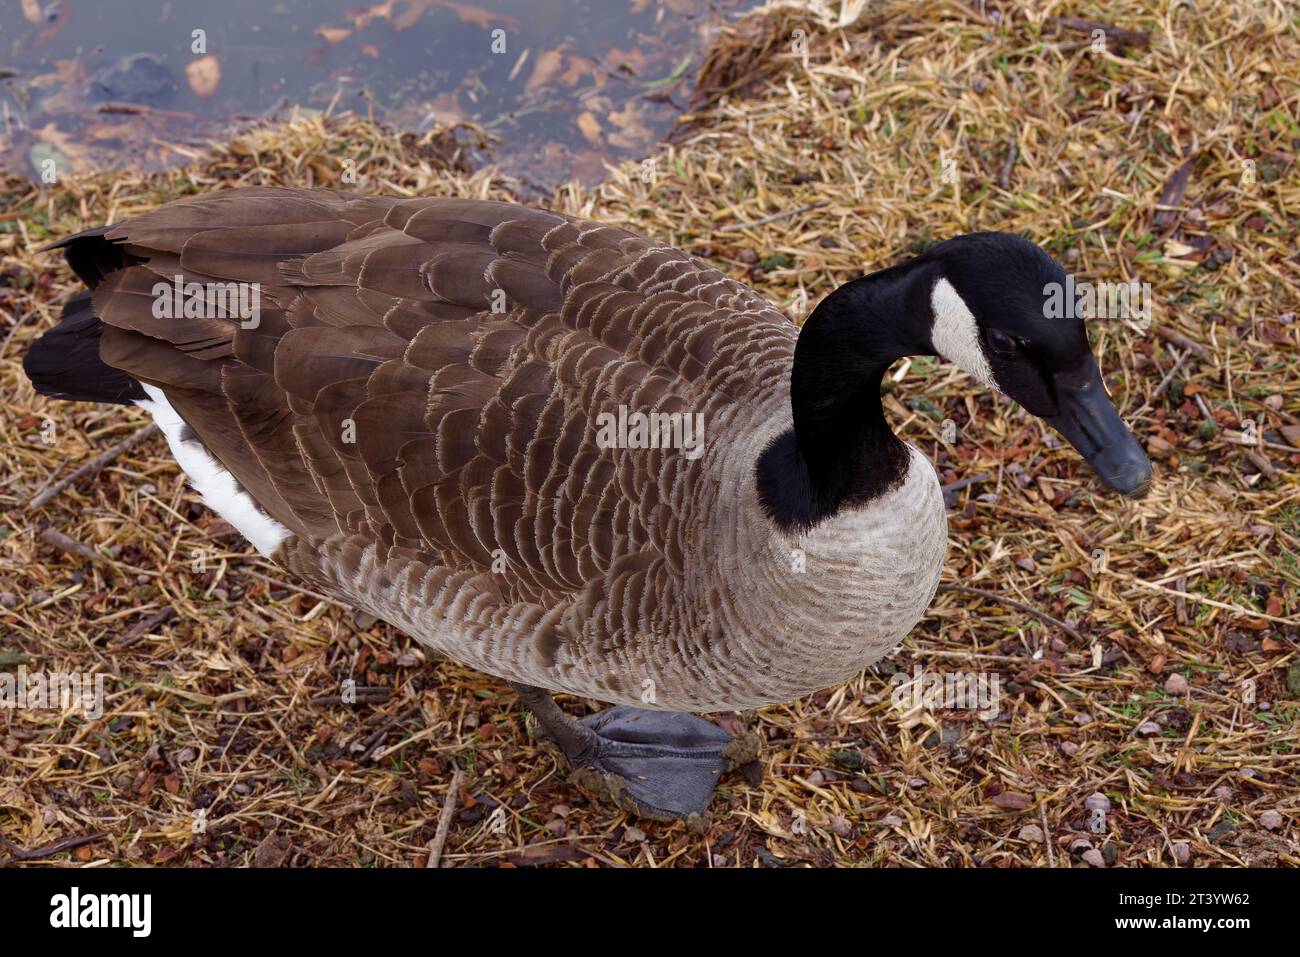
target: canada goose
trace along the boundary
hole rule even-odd
[[[1058,428],[1114,490],[1138,496],[1151,479],[1148,460],[1108,400],[1081,318],[1045,318],[1045,286],[1066,282],[1065,270],[1030,241],[998,232],[959,236],[907,261],[838,287],[799,329],[749,288],[684,253],[623,229],[508,203],[442,198],[369,197],[321,190],[241,188],[180,200],[118,225],[86,231],[55,244],[88,288],[26,355],[25,370],[40,393],[66,399],[135,403],[151,411],[196,490],[263,553],[321,590],[392,623],[444,656],[506,679],[577,768],[649,817],[683,817],[705,809],[719,774],[748,749],[710,722],[688,715],[781,703],[849,679],[897,645],[930,604],[946,549],[946,514],[934,466],[887,426],[878,392],[883,372],[900,356],[939,354]],[[617,705],[579,722],[557,708],[551,690]],[[697,446],[673,448],[663,424],[704,423]],[[637,415],[663,414],[656,442]]]

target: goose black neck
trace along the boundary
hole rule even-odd
[[[756,479],[760,501],[770,518],[785,531],[807,530],[847,506],[866,504],[898,486],[905,478],[911,461],[905,444],[896,437],[885,418],[880,397],[881,378],[892,363],[903,356],[929,352],[930,291],[934,271],[914,260],[845,284],[826,297],[803,324],[796,346],[791,383],[793,427],[775,440],[758,459]]]

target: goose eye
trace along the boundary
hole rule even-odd
[[[1015,354],[1016,350],[1016,340],[1011,336],[997,329],[990,328],[986,333],[986,340],[992,351],[999,355],[1008,356]]]

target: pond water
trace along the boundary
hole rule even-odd
[[[241,125],[289,114],[294,107],[368,114],[402,129],[421,131],[452,120],[473,120],[501,139],[494,156],[504,169],[545,190],[573,176],[589,182],[601,178],[605,162],[648,155],[690,100],[694,76],[718,23],[754,4],[739,0],[486,0],[483,6],[449,0],[391,0],[370,4],[345,0],[7,0],[0,5],[0,167],[37,178],[45,160],[75,172],[109,168],[159,168],[186,163],[208,141],[222,138]]]

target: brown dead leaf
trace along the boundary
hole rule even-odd
[[[1013,791],[1004,791],[992,797],[989,802],[998,807],[1011,810],[1023,810],[1029,807],[1033,801],[1027,795]]]
[[[565,50],[563,46],[543,51],[538,57],[534,64],[533,69],[525,85],[525,92],[532,92],[553,82],[562,69]]]
[[[589,111],[585,111],[577,116],[576,122],[584,138],[593,145],[599,145],[602,137],[602,130],[599,120]]]
[[[575,87],[584,75],[590,75],[595,84],[599,89],[604,87],[606,75],[597,62],[586,57],[571,55],[566,58],[566,67],[557,78],[558,82],[567,87]]]
[[[608,138],[610,143],[622,149],[639,150],[649,145],[654,140],[654,134],[644,123],[638,111],[637,101],[628,101],[623,111],[610,111],[609,120],[618,127],[618,132],[611,134]]]
[[[208,98],[216,93],[221,81],[221,71],[219,62],[215,55],[209,54],[192,62],[186,66],[186,76],[190,87],[195,94],[201,98]]]
[[[348,9],[345,14],[352,22],[354,28],[358,31],[364,30],[371,22],[377,19],[389,20],[396,0],[385,0],[385,2],[366,7]]]
[[[605,67],[612,72],[617,71],[630,72],[635,75],[640,75],[646,68],[647,60],[643,52],[636,48],[626,50],[616,47],[611,47],[603,56],[602,61]]]
[[[352,31],[350,28],[340,27],[323,26],[318,28],[315,32],[329,43],[334,44],[341,42],[351,35]]]
[[[433,0],[434,4],[454,12],[462,22],[486,29],[503,26],[514,29],[520,27],[520,21],[512,16],[493,12],[473,5],[457,3],[450,0]]]

